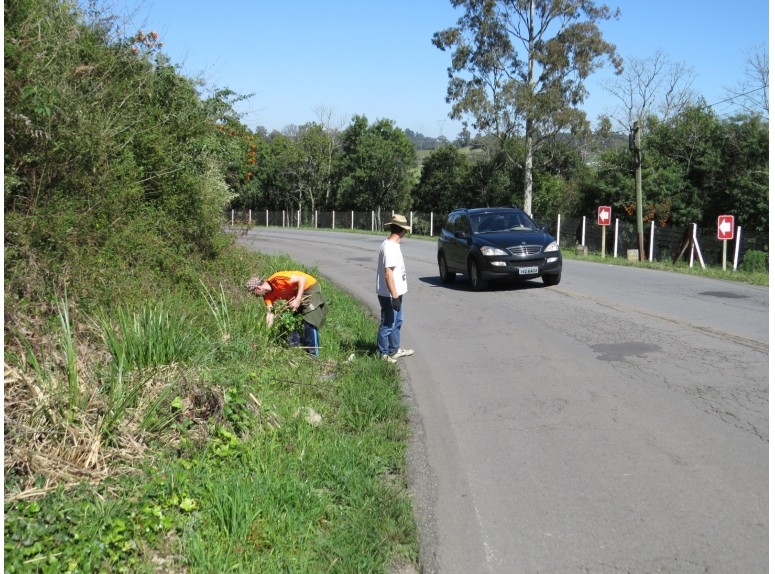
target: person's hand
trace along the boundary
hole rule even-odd
[[[401,297],[392,299],[392,306],[393,310],[397,312],[400,311],[401,307]]]

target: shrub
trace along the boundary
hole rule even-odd
[[[740,266],[740,271],[751,272],[759,272],[766,273],[768,270],[768,252],[752,250],[746,252],[742,263]]]

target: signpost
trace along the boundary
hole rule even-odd
[[[602,230],[602,252],[601,254],[604,259],[605,256],[605,246],[606,226],[610,225],[611,219],[611,206],[598,206],[598,225],[600,225]]]
[[[718,219],[717,238],[723,241],[722,248],[722,269],[726,271],[727,249],[727,241],[734,238],[734,216],[730,215],[719,215]]]

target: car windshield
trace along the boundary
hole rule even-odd
[[[506,212],[488,212],[471,216],[471,226],[475,233],[480,233],[499,232],[512,230],[535,230],[537,227],[527,214],[517,211],[510,211]]]

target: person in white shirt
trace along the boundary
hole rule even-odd
[[[406,270],[400,245],[400,241],[410,228],[404,215],[395,214],[390,222],[386,223],[390,231],[390,235],[381,244],[378,257],[376,281],[376,289],[381,311],[381,318],[377,336],[377,344],[382,359],[394,364],[398,358],[412,355],[414,350],[400,348],[401,327],[403,322],[403,297],[407,290]]]

